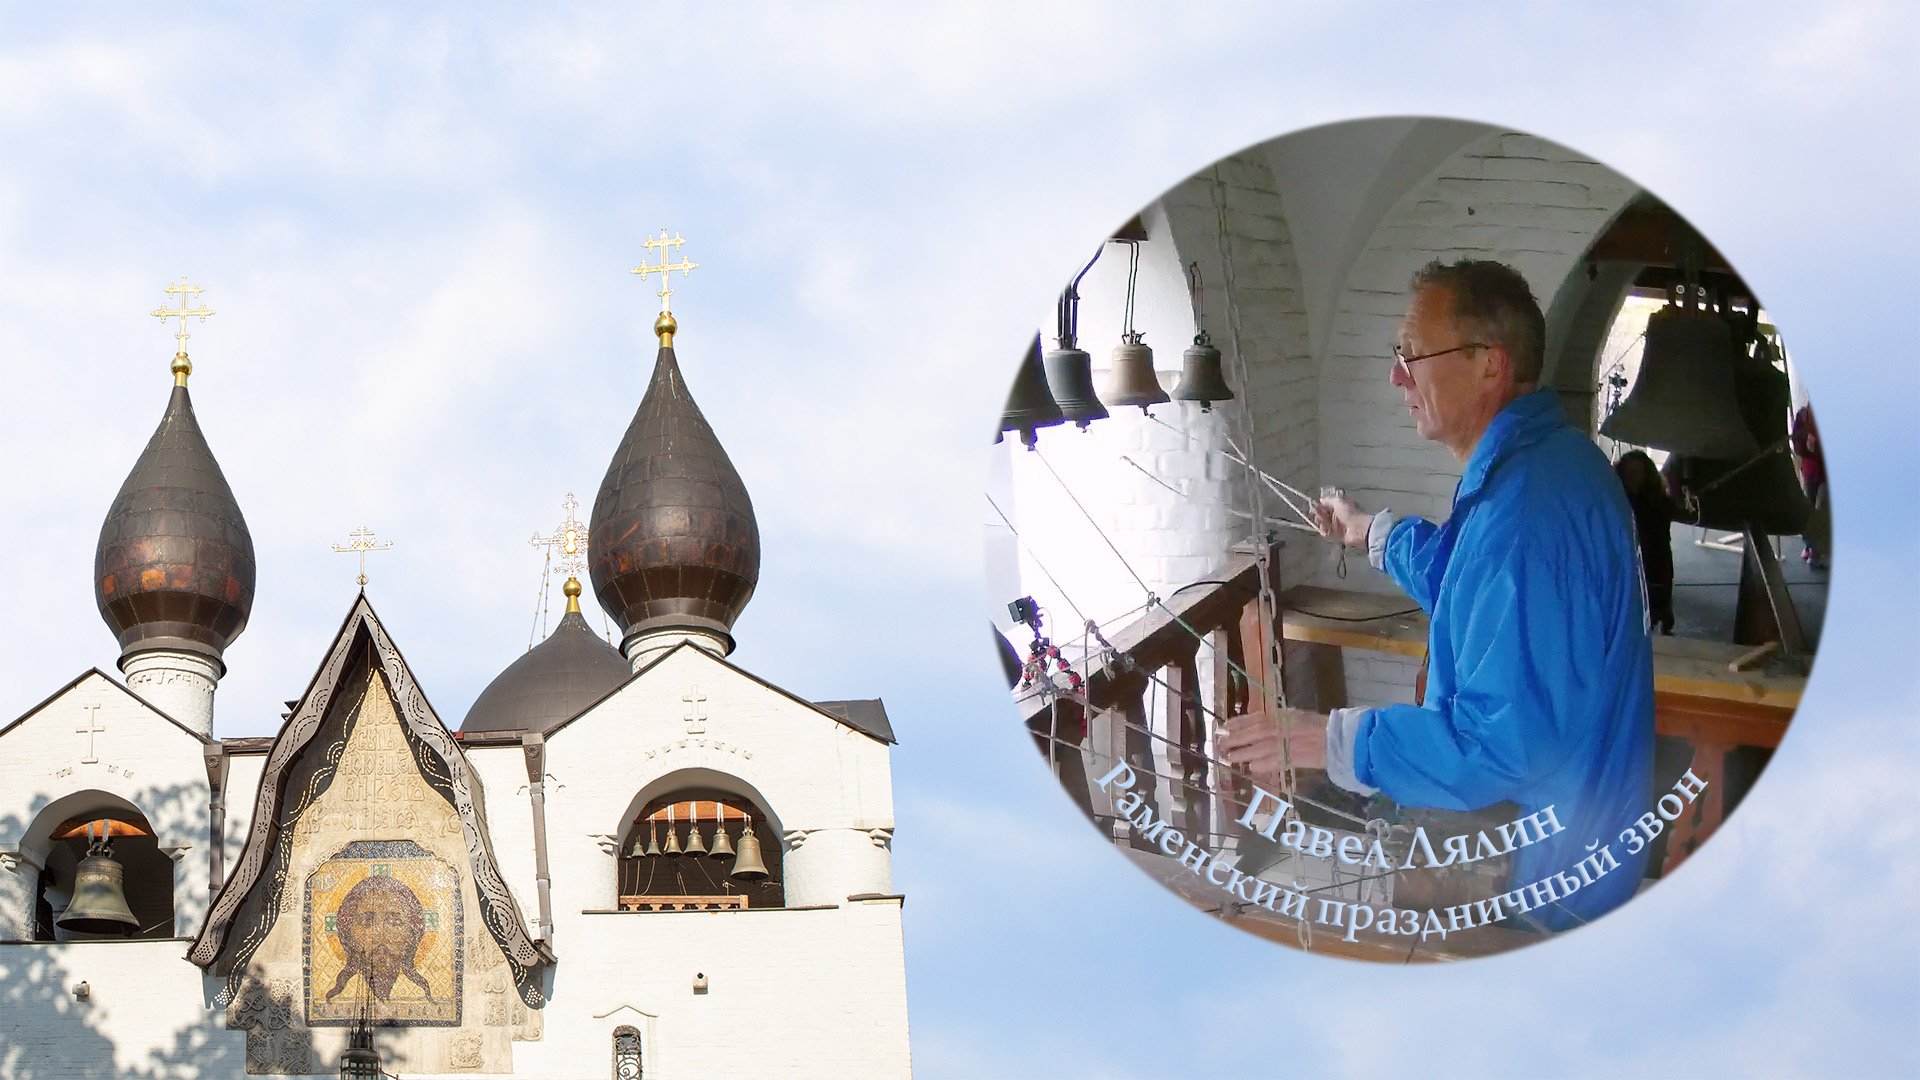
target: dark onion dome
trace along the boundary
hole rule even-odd
[[[579,582],[571,579],[567,582],[568,610],[550,635],[503,670],[478,696],[461,725],[461,732],[537,731],[544,734],[568,720],[612,690],[633,673],[628,661],[589,627],[578,606]]]
[[[231,491],[196,422],[180,361],[176,359],[176,383],[161,423],[115,497],[101,530],[95,560],[96,601],[103,617],[118,638],[123,658],[150,649],[178,650],[206,656],[216,661],[245,628],[255,594],[256,564],[250,534]]]
[[[591,511],[589,532],[590,574],[598,600],[626,632],[626,642],[651,632],[682,629],[716,634],[731,648],[730,629],[755,590],[761,557],[757,525],[748,493],[732,463],[687,390],[672,347],[670,326],[665,332],[650,385],[611,462]]]

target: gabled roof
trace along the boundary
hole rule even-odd
[[[18,726],[91,677],[96,676],[125,695],[203,744],[211,744],[213,740],[176,719],[133,691],[121,682],[95,666],[86,670],[8,723],[0,729],[1,738]]]
[[[694,649],[707,659],[754,683],[839,724],[883,743],[897,744],[882,702],[878,699],[810,702],[688,641],[684,641],[654,658],[618,685],[562,722],[548,729],[547,738],[551,737],[623,690],[626,686],[643,677],[683,649]]]
[[[210,972],[228,950],[228,934],[253,889],[272,885],[261,878],[280,845],[280,814],[287,776],[323,727],[331,704],[362,654],[385,676],[403,726],[443,765],[456,812],[460,820],[484,922],[509,959],[523,970],[554,962],[548,944],[532,936],[494,860],[478,780],[452,734],[434,712],[363,593],[357,597],[324,660],[268,751],[249,837],[231,875],[215,899],[205,923],[188,952],[189,960]]]

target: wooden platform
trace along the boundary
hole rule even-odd
[[[1406,597],[1305,586],[1285,590],[1281,595],[1283,636],[1289,640],[1383,652],[1419,658],[1425,654],[1429,619],[1421,612],[1385,617],[1412,606]],[[1727,664],[1750,650],[1746,646],[1662,636],[1654,636],[1655,692],[1791,710],[1798,707],[1806,678],[1760,671],[1730,672]]]

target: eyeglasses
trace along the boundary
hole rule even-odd
[[[1416,362],[1450,354],[1475,349],[1483,349],[1491,347],[1483,343],[1469,342],[1446,349],[1413,356],[1405,356],[1400,345],[1396,343],[1392,347],[1392,352],[1395,358],[1396,365],[1410,374],[1410,365]]]

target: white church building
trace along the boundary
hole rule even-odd
[[[254,553],[243,515],[193,417],[183,340],[164,417],[109,510],[95,558],[98,608],[119,641],[118,674],[88,667],[0,730],[0,1078],[380,1075],[418,1076],[625,1077],[889,1077],[910,1075],[900,895],[892,890],[891,724],[879,700],[805,701],[730,663],[731,627],[756,588],[761,548],[752,506],[738,473],[686,389],[672,343],[677,325],[663,312],[653,378],[569,553],[584,551],[593,595],[625,633],[618,651],[586,626],[577,578],[567,581],[568,612],[548,638],[506,667],[462,718],[437,715],[403,657],[406,639],[433,629],[384,624],[362,591],[329,641],[316,637],[315,670],[273,738],[219,738],[212,721],[225,650],[246,627],[254,592]]]

